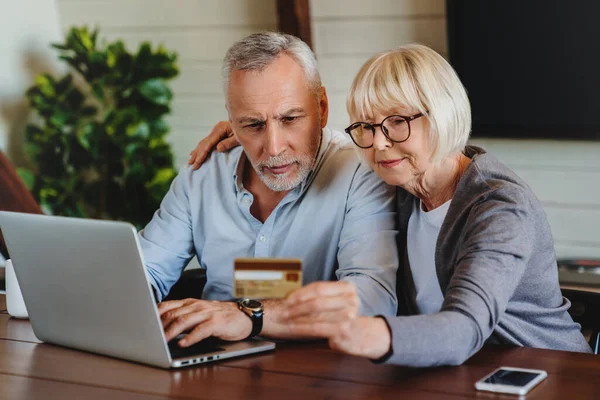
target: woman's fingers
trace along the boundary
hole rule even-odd
[[[322,297],[314,297],[302,302],[296,303],[288,307],[284,314],[290,321],[299,318],[311,316],[324,313],[338,313],[343,314],[345,318],[351,318],[355,317],[358,311],[358,305],[355,297],[350,294],[342,294],[342,295]]]
[[[289,330],[294,334],[302,337],[313,338],[330,338],[337,337],[343,327],[340,326],[340,323],[325,321],[318,322],[310,321],[305,323],[291,324],[289,326]]]
[[[298,303],[304,302],[315,298],[332,297],[348,294],[356,296],[356,290],[353,284],[344,281],[332,282],[325,282],[314,282],[290,294],[286,302],[289,307],[293,306]]]
[[[206,159],[212,150],[219,142],[220,138],[216,138],[208,136],[201,140],[192,154],[189,163],[192,164],[194,169],[198,169]]]
[[[208,136],[199,141],[198,145],[196,147],[190,154],[189,164],[193,166],[194,169],[198,169],[208,156],[213,149],[216,148],[220,141],[229,137],[232,133],[231,127],[228,121],[219,121],[213,128]]]
[[[240,145],[238,141],[235,136],[232,136],[225,139],[224,139],[217,144],[216,149],[219,152],[226,152]]]
[[[347,282],[318,282],[309,285],[295,292],[288,298],[283,316],[291,332],[299,336],[320,337],[330,338],[341,333],[344,326],[351,323],[358,317],[359,302],[354,286]]]

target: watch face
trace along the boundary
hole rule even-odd
[[[259,309],[262,307],[262,303],[261,303],[258,301],[250,299],[246,299],[248,300],[244,300],[243,305],[248,308],[253,309]]]

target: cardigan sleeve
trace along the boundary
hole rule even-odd
[[[528,198],[515,190],[508,193],[497,193],[474,205],[470,205],[471,209],[463,223],[463,239],[456,243],[446,245],[459,245],[458,258],[446,292],[440,312],[427,315],[405,316],[386,318],[392,334],[392,353],[386,363],[413,366],[459,365],[480,349],[492,333],[522,277],[533,249],[535,233],[533,229],[535,216],[531,213]]]

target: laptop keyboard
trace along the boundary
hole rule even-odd
[[[178,341],[180,338],[168,342],[168,345],[171,356],[174,359],[191,357],[204,354],[222,351],[226,349],[222,347],[223,341],[215,338],[209,338],[189,347],[183,348],[178,345]]]

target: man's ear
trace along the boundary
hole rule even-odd
[[[238,137],[233,125],[232,120],[230,117],[228,120],[230,127],[231,131],[231,135],[230,133],[229,137],[234,136],[239,143],[239,141]]]
[[[231,135],[229,136],[234,136],[237,140],[237,135],[236,133],[233,125],[231,113],[229,109],[229,105],[227,101],[226,105],[226,109],[228,114],[228,120],[230,127],[231,131]]]
[[[326,91],[326,90],[325,86],[321,87],[321,98],[319,106],[320,107],[321,121],[321,128],[323,128],[327,125],[328,119],[328,99]]]

